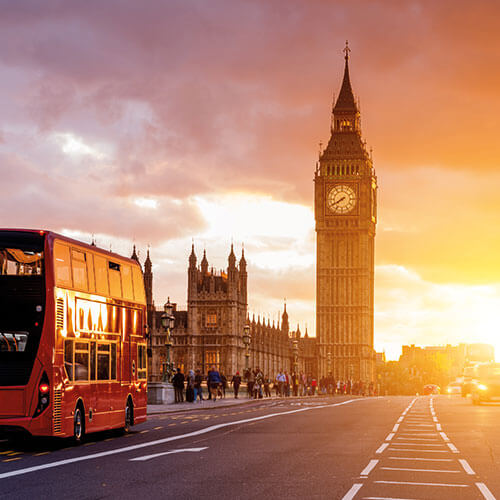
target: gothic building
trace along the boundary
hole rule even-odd
[[[374,245],[375,241],[377,180],[371,157],[367,150],[361,134],[359,107],[354,97],[349,76],[349,49],[346,44],[344,76],[341,89],[332,111],[331,137],[326,148],[320,154],[315,173],[315,213],[317,240],[316,308],[316,332],[319,350],[319,372],[320,376],[332,371],[336,379],[374,380],[373,324],[374,320]]]
[[[293,365],[292,338],[296,332],[290,333],[286,305],[282,317],[281,325],[267,320],[253,317],[250,321],[247,308],[247,268],[243,250],[238,262],[231,244],[227,270],[217,272],[214,268],[210,268],[205,250],[199,267],[193,244],[188,261],[187,311],[178,311],[174,303],[175,326],[172,337],[171,360],[183,370],[199,369],[206,374],[211,366],[215,365],[221,372],[230,375],[238,371],[243,372],[246,365],[246,348],[243,342],[244,327],[248,324],[250,328],[250,339],[248,362],[251,368],[259,367],[267,375],[273,378],[280,368],[291,372]],[[166,335],[161,326],[162,309],[156,310],[153,300],[153,280],[152,265],[148,251],[144,267],[144,277],[147,299],[149,338],[149,379],[156,382],[162,380],[165,364],[167,358]],[[301,341],[299,343],[299,352],[303,350]],[[134,248],[133,258],[138,261]],[[310,357],[312,351],[309,347],[307,351]],[[308,367],[312,366],[313,361],[309,360]]]

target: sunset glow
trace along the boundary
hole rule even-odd
[[[492,343],[500,356],[500,195],[500,123],[500,41],[497,26],[500,6],[493,2],[434,2],[231,2],[220,0],[209,2],[167,2],[152,9],[137,2],[105,3],[78,9],[68,1],[49,14],[43,1],[25,10],[14,1],[3,6],[0,21],[1,116],[0,120],[1,226],[51,229],[90,243],[93,234],[98,246],[129,256],[135,243],[143,262],[149,245],[153,263],[155,304],[162,305],[168,297],[182,309],[186,303],[188,257],[193,243],[199,260],[205,248],[210,266],[224,270],[232,242],[239,259],[243,247],[248,264],[249,311],[277,321],[285,298],[292,328],[315,334],[315,243],[313,201],[313,180],[319,145],[329,139],[332,93],[339,93],[343,69],[342,47],[349,38],[351,82],[361,104],[362,130],[372,151],[379,184],[375,292],[375,348],[396,360],[403,344],[433,345],[479,342]]]

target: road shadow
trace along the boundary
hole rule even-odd
[[[46,437],[36,437],[29,434],[18,434],[4,437],[0,442],[0,460],[5,452],[17,452],[33,454],[39,453],[50,452],[66,449],[77,448],[91,442],[96,443],[102,442],[106,440],[122,437],[126,435],[123,429],[115,429],[87,434],[81,444],[75,444],[72,438]],[[134,430],[129,432],[130,436],[139,432]]]

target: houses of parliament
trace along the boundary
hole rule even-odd
[[[321,153],[314,172],[314,207],[316,236],[316,337],[302,336],[299,329],[291,333],[285,304],[281,320],[276,324],[262,318],[248,317],[247,265],[243,251],[238,261],[231,244],[226,271],[218,273],[209,265],[205,251],[199,265],[194,245],[188,258],[187,279],[187,311],[175,311],[176,322],[173,337],[173,360],[176,365],[184,369],[199,369],[205,374],[213,364],[226,374],[241,373],[245,366],[244,326],[250,325],[249,367],[259,367],[266,375],[273,376],[281,368],[290,371],[295,367],[298,346],[298,369],[320,378],[331,373],[338,380],[361,380],[367,382],[374,380],[374,258],[377,215],[377,179],[371,158],[361,134],[360,111],[351,86],[349,71],[349,49],[346,43],[344,73],[340,91],[332,109],[331,132],[328,144]],[[144,268],[151,345],[150,380],[161,381],[162,365],[166,359],[165,336],[160,324],[161,311],[155,310],[152,287],[153,279],[151,261],[148,253]],[[138,259],[134,249],[133,258]],[[291,294],[284,290],[283,296]]]

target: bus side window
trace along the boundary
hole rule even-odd
[[[89,342],[75,342],[75,359],[74,368],[75,380],[81,380],[85,381],[89,380]]]
[[[145,302],[144,279],[141,271],[138,266],[133,266],[132,270],[133,274],[134,294],[135,300],[143,303]]]
[[[87,270],[88,276],[88,291],[91,293],[95,292],[95,284],[94,269],[93,254],[89,252],[86,255]]]
[[[88,287],[87,280],[87,265],[85,259],[85,253],[74,249],[72,249],[72,267],[73,283],[75,288],[82,290],[87,291]]]
[[[70,262],[70,252],[69,247],[60,243],[56,241],[54,246],[55,276],[56,281],[56,285],[62,287],[72,287],[71,271]]]
[[[94,257],[95,271],[96,293],[103,295],[109,295],[108,273],[107,270],[107,263],[105,258],[99,255],[95,255]]]
[[[111,380],[115,380],[117,379],[116,374],[116,366],[117,357],[116,355],[117,351],[117,347],[116,343],[112,343],[111,346],[110,366],[111,370]]]
[[[121,265],[116,263],[109,260],[108,264],[110,291],[110,295],[114,297],[121,298],[122,296],[121,276],[120,269]]]
[[[134,297],[132,283],[132,275],[130,266],[125,264],[121,266],[121,273],[123,289],[123,298],[130,300],[134,300]]]
[[[67,375],[69,380],[73,380],[73,340],[66,340],[64,344],[64,364]]]
[[[109,380],[110,376],[110,344],[98,344],[97,349],[97,376],[98,380]]]
[[[138,379],[141,379],[146,380],[147,378],[147,353],[146,346],[144,345],[138,345]]]
[[[90,379],[92,380],[96,380],[96,343],[97,342],[93,341],[90,344]]]

